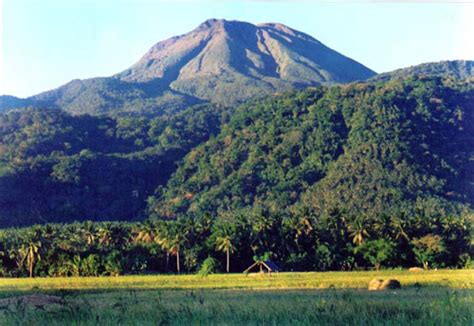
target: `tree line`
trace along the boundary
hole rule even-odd
[[[257,257],[266,257],[279,264],[282,269],[288,271],[317,271],[419,266],[425,268],[448,267],[459,268],[472,266],[471,258],[470,235],[472,215],[443,217],[427,221],[419,218],[406,220],[395,217],[387,218],[386,224],[357,225],[346,223],[343,217],[334,215],[326,219],[317,219],[304,216],[290,217],[272,213],[262,208],[248,211],[237,216],[218,216],[182,217],[176,220],[147,220],[143,222],[86,222],[63,225],[54,224],[40,225],[19,229],[4,229],[0,231],[0,277],[67,276],[89,276],[160,273],[233,272],[243,272]]]

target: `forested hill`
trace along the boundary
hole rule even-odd
[[[209,214],[214,217],[224,215],[232,217],[243,215],[266,219],[273,214],[296,218],[303,216],[328,217],[327,221],[365,224],[391,217],[429,219],[435,215],[456,216],[473,203],[474,87],[472,82],[434,77],[422,77],[330,87],[319,87],[284,94],[250,102],[234,110],[207,105],[192,107],[179,114],[154,118],[136,117],[112,118],[108,117],[72,116],[59,110],[37,109],[17,110],[0,116],[0,225],[4,227],[51,222],[70,222],[76,220],[134,220],[148,217],[171,218]]]
[[[160,184],[165,184],[176,167],[176,163],[191,149],[217,132],[225,115],[221,108],[205,105],[190,108],[176,115],[149,119],[143,117],[115,118],[83,116],[72,116],[60,110],[42,109],[20,109],[0,116],[0,226],[16,226],[50,222],[71,222],[75,220],[133,220],[145,217],[146,200]]]
[[[470,60],[455,60],[453,61],[446,61],[426,63],[405,68],[395,70],[391,72],[382,73],[370,78],[370,81],[386,81],[392,79],[404,79],[409,77],[424,76],[441,76],[446,78],[465,79],[470,79],[474,78],[474,61]]]
[[[474,202],[473,192],[474,106],[474,84],[467,82],[455,84],[450,81],[435,77],[391,81],[384,83],[369,83],[330,88],[322,87],[276,97],[242,106],[217,137],[194,149],[187,155],[164,189],[150,203],[151,209],[157,217],[173,218],[181,214],[251,215],[266,216],[273,214],[287,214],[296,218],[304,216],[325,217],[333,223],[340,221],[359,224],[384,223],[385,219],[395,216],[404,219],[417,217],[428,220],[436,215],[456,214]]]

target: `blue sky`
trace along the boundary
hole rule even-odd
[[[130,66],[142,56],[154,43],[175,35],[186,33],[208,18],[219,18],[248,21],[253,23],[268,22],[279,22],[311,35],[328,46],[360,62],[379,73],[424,62],[458,59],[474,59],[474,3],[436,3],[436,0],[422,3],[362,1],[224,1],[92,0],[0,0],[0,93],[24,97],[57,87],[73,79],[112,75]]]

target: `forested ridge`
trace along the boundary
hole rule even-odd
[[[444,61],[429,63],[425,63],[405,68],[398,69],[387,73],[382,73],[370,78],[370,81],[387,81],[391,79],[402,79],[419,76],[439,76],[445,78],[468,79],[474,77],[474,61],[470,60],[455,60],[451,61]]]
[[[0,232],[0,258],[3,275],[88,275],[181,271],[193,272],[200,269],[225,270],[229,259],[231,271],[240,271],[254,260],[270,258],[287,270],[335,270],[386,266],[462,267],[470,264],[472,253],[471,241],[473,190],[474,85],[472,81],[423,76],[328,87],[318,87],[281,94],[249,102],[235,109],[210,106],[192,107],[180,113],[155,118],[71,116],[60,111],[34,109],[14,111],[0,116],[1,136],[0,219],[3,226],[15,226],[51,222],[70,222],[76,220],[141,220],[137,222],[92,223],[36,226],[23,229],[6,229]]]
[[[221,119],[225,118],[221,108],[204,104],[174,115],[154,118],[136,117],[112,118],[108,117],[72,116],[59,110],[37,109],[16,110],[0,116],[0,202],[0,226],[17,226],[51,222],[72,222],[76,220],[134,220],[145,217],[146,200],[159,184],[164,184],[175,169],[176,163],[192,148],[219,130]]]
[[[326,88],[317,88],[260,101],[239,108],[218,136],[191,151],[159,195],[155,209],[157,216],[171,217],[184,212],[211,212],[228,211],[261,204],[276,211],[289,208],[309,209],[319,215],[337,210],[372,217],[389,214],[415,215],[414,209],[438,204],[446,209],[455,210],[455,206],[473,203],[472,149],[473,141],[473,98],[472,83],[456,86],[448,86],[449,81],[438,78],[424,78]]]

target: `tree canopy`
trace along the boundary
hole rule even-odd
[[[339,86],[310,88],[251,101],[235,109],[197,105],[179,113],[154,118],[73,116],[57,110],[25,109],[0,115],[0,223],[2,227],[47,224],[23,229],[0,230],[0,272],[7,276],[62,275],[88,275],[159,272],[228,271],[241,271],[252,262],[252,257],[267,256],[287,270],[332,270],[422,265],[426,267],[468,265],[472,257],[471,235],[474,198],[474,86],[473,82],[439,77],[411,77]],[[120,220],[125,222],[70,223],[77,220],[107,221]],[[69,223],[51,225],[47,222]]]

